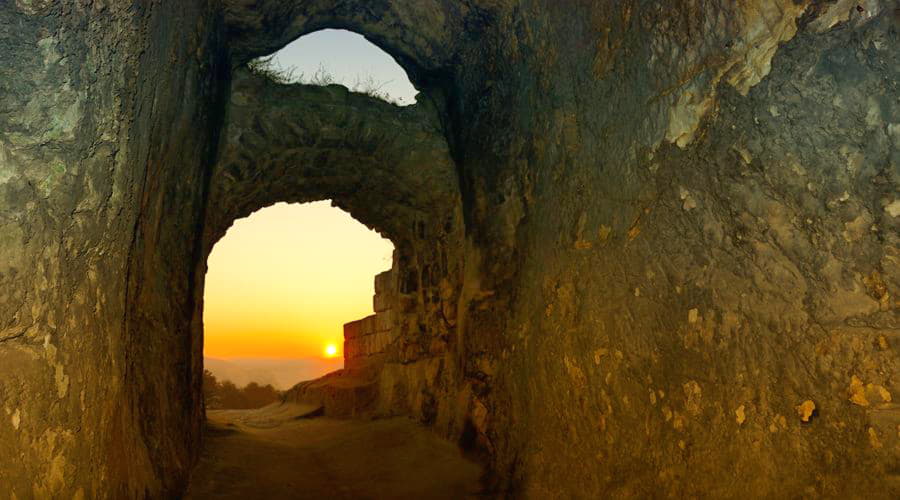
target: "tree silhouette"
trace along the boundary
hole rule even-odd
[[[260,386],[257,382],[251,382],[241,390],[233,382],[226,380],[219,382],[209,370],[205,370],[203,376],[203,392],[206,409],[246,409],[259,408],[280,400],[281,393],[271,385]]]

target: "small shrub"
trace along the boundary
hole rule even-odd
[[[239,388],[233,383],[227,380],[219,382],[210,371],[205,370],[203,376],[203,392],[206,409],[250,409],[262,407],[280,400],[281,393],[271,385],[261,386],[255,382],[250,382],[245,388]]]
[[[283,84],[289,84],[294,82],[295,78],[294,74],[296,70],[295,68],[282,68],[275,64],[275,55],[273,55],[252,60],[247,65],[249,70],[254,74],[268,79],[276,83]]]

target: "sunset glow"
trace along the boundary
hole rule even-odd
[[[217,358],[277,358],[336,357],[343,342],[343,324],[372,314],[373,276],[391,267],[392,244],[326,201],[300,205],[280,203],[262,210],[236,222],[215,246],[209,258],[205,289],[204,320],[205,333],[204,356]]]

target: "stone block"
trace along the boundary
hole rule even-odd
[[[392,288],[392,270],[387,270],[375,276],[374,287],[375,285],[375,293],[378,294],[389,292]]]
[[[391,330],[394,324],[394,315],[392,311],[388,310],[386,311],[380,312],[375,315],[375,332],[379,332]]]
[[[373,308],[376,313],[385,311],[393,308],[392,300],[390,300],[391,295],[386,293],[378,293],[373,296]]]
[[[400,294],[396,302],[395,301],[396,307],[392,307],[392,309],[396,309],[398,312],[407,313],[413,312],[416,310],[417,300],[416,296],[412,294]]]
[[[387,347],[394,339],[393,330],[376,333],[374,336],[373,335],[375,344],[373,352],[378,353],[384,352]]]
[[[351,339],[356,338],[362,335],[362,328],[363,320],[358,320],[346,323],[345,323],[343,327],[344,333],[344,339]]]
[[[360,356],[360,343],[358,339],[350,339],[344,341],[344,354],[345,360],[353,359]]]
[[[376,332],[376,315],[370,315],[360,320],[360,336],[368,335]]]

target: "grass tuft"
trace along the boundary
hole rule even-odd
[[[352,83],[339,80],[322,63],[314,73],[308,75],[297,71],[296,67],[284,68],[277,65],[273,55],[255,59],[248,63],[249,70],[254,74],[268,79],[273,82],[280,84],[292,84],[297,83],[307,85],[325,86],[335,84],[343,85],[353,92],[359,93],[400,106],[408,104],[403,98],[399,98],[392,95],[383,88],[392,81],[380,82],[371,75],[363,76],[357,75]]]

